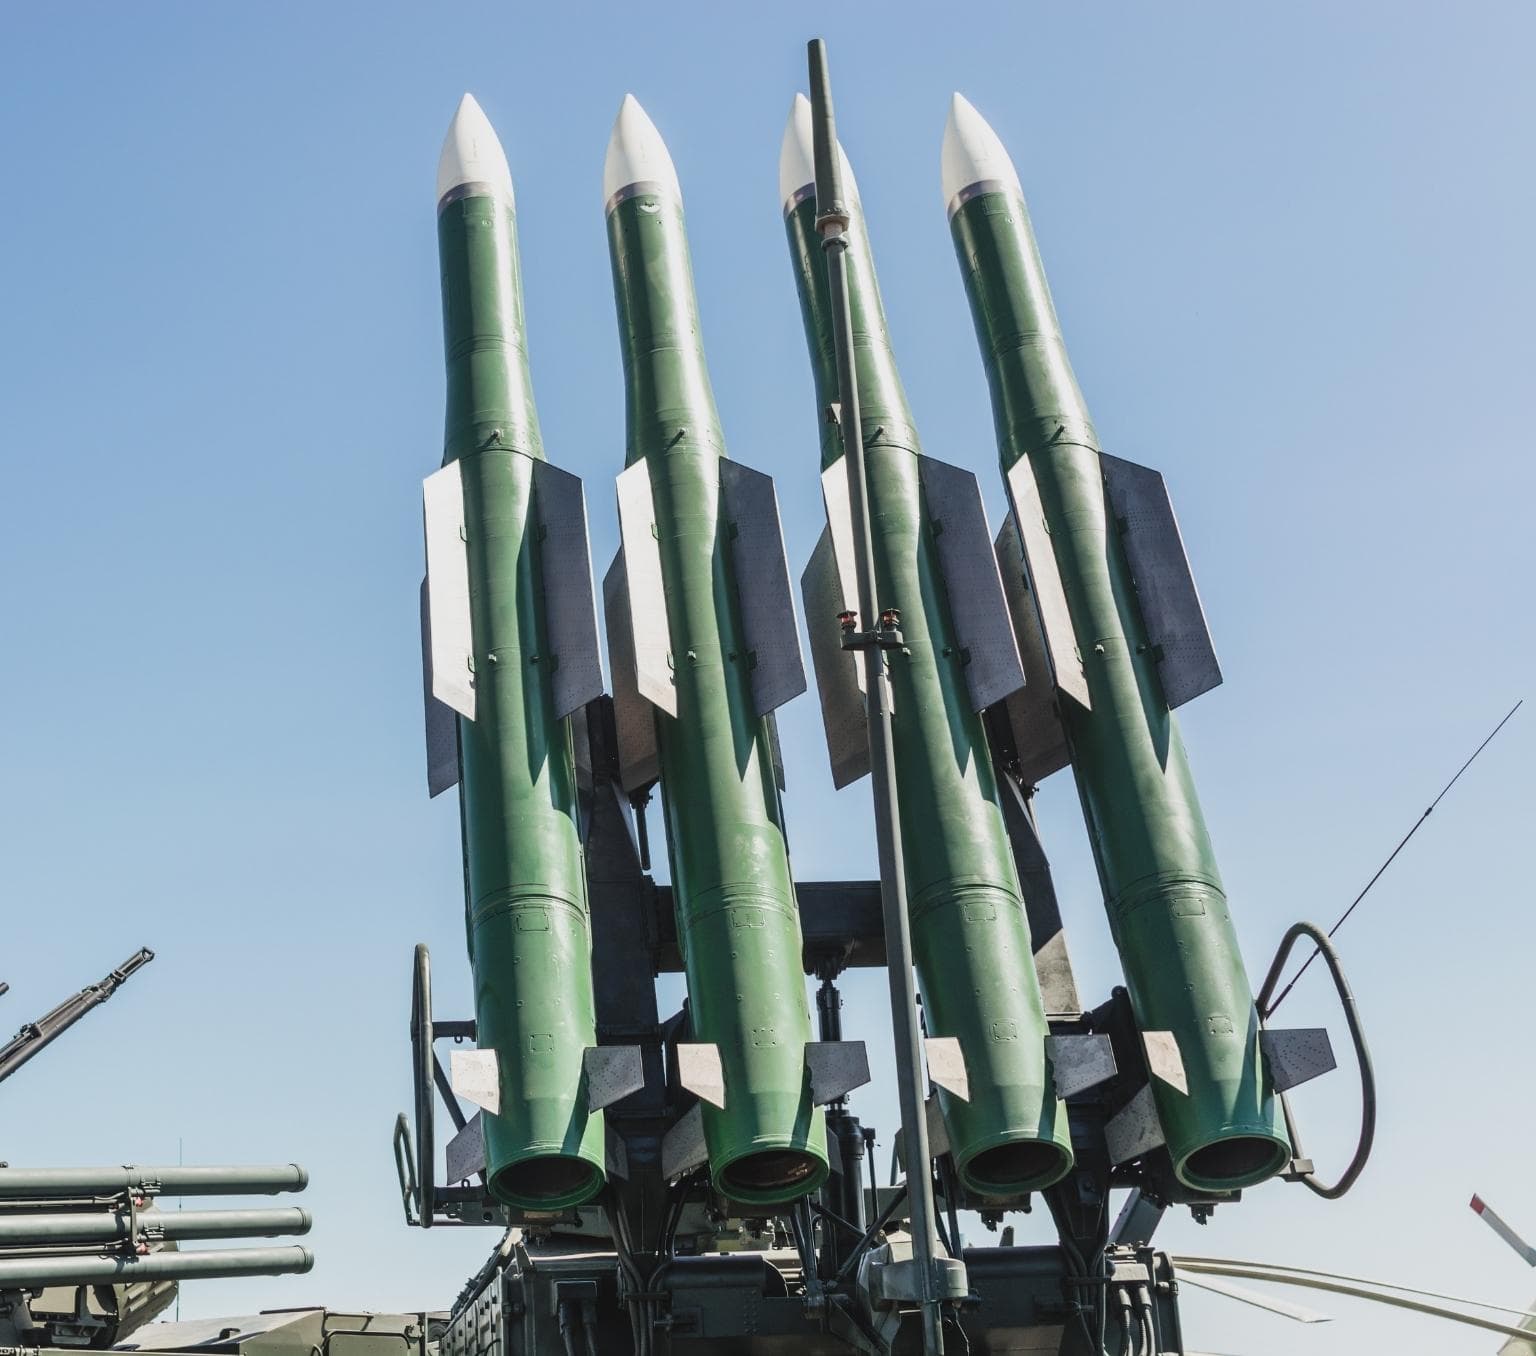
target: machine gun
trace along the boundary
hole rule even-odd
[[[0,1082],[4,1081],[90,1012],[113,996],[126,980],[154,958],[154,952],[147,948],[141,948],[96,984],[89,985],[36,1021],[24,1024],[15,1036],[0,1049]],[[0,984],[0,995],[8,990],[8,985]]]

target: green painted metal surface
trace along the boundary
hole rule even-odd
[[[892,732],[914,955],[929,1035],[958,1038],[968,1067],[969,1101],[938,1090],[954,1160],[967,1187],[983,1195],[1002,1196],[1043,1188],[1067,1174],[1073,1161],[1065,1107],[1056,1095],[1044,1043],[1048,1031],[1023,903],[980,716],[972,711],[918,475],[921,447],[895,363],[861,208],[854,203],[847,258],[876,568],[876,604],[899,609],[904,649],[887,652],[895,700]],[[812,195],[786,213],[787,229],[820,412],[838,398],[828,287]],[[843,463],[837,427],[823,420],[822,469]],[[836,626],[833,617],[810,617],[808,626]]]
[[[662,795],[676,914],[695,1040],[718,1045],[724,1074],[726,1106],[703,1106],[710,1167],[717,1190],[748,1205],[790,1201],[819,1186],[828,1172],[823,1114],[811,1105],[804,1053],[812,1034],[801,959],[801,934],[765,721],[754,710],[721,499],[719,466],[726,449],[703,355],[682,207],[668,196],[643,191],[611,205],[607,222],[626,385],[627,465],[648,465],[666,600],[678,718],[656,711]]]
[[[533,486],[533,463],[544,455],[529,377],[514,212],[500,196],[475,195],[445,202],[438,217],[447,378],[445,464],[457,460],[462,474],[474,647],[476,720],[458,719],[469,954],[473,966],[478,1044],[497,1053],[500,1071],[500,1114],[483,1113],[489,1186],[494,1195],[513,1206],[552,1209],[590,1201],[604,1187],[603,1118],[587,1111],[582,1072],[583,1051],[596,1042],[590,926],[577,812],[577,789],[570,724],[554,714],[547,646]]]
[[[1023,199],[1011,188],[974,195],[952,214],[951,228],[988,377],[1004,474],[1026,456],[1033,471],[1086,678],[1092,710],[1059,693],[1058,700],[1110,921],[1140,1029],[1174,1032],[1184,1061],[1188,1093],[1154,1077],[1157,1109],[1178,1176],[1192,1188],[1222,1190],[1254,1184],[1276,1174],[1288,1161],[1289,1146],[1262,1069],[1253,996],[1178,728],[1162,692],[1118,532],[1111,529],[1096,433],[1072,371]]]

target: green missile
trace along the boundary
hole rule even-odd
[[[728,460],[703,351],[679,183],[666,146],[638,102],[626,96],[614,126],[604,169],[604,198],[626,391],[626,470],[617,480],[622,550],[604,586],[622,780],[633,791],[659,776],[676,912],[690,1006],[693,1042],[679,1048],[680,1081],[700,1096],[696,1122],[716,1190],[746,1205],[784,1204],[819,1187],[828,1171],[823,1114],[813,1104],[814,1051],[801,957],[801,936],[785,838],[771,712],[805,687],[774,494],[770,479]],[[662,1157],[670,1177],[689,1165],[687,1121],[670,1132]]]
[[[490,1193],[511,1206],[552,1211],[589,1201],[605,1183],[603,1125],[583,1077],[596,1038],[590,931],[570,715],[603,691],[581,483],[546,462],[529,376],[512,183],[504,151],[479,106],[466,94],[449,129],[438,170],[437,199],[447,390],[443,468],[424,482],[428,577],[422,593],[430,792],[460,784],[468,947],[474,976],[477,1052],[454,1057],[454,1089],[481,1106],[482,1164]]]
[[[951,108],[941,159],[944,198],[990,387],[996,433],[1018,537],[999,544],[1007,582],[1017,586],[1015,611],[1042,640],[1052,680],[1013,710],[1015,728],[1035,732],[1020,750],[1036,777],[1072,761],[1110,921],[1150,1071],[1153,1135],[1126,1126],[1110,1123],[1112,1156],[1134,1156],[1165,1141],[1179,1180],[1197,1190],[1228,1191],[1263,1181],[1287,1166],[1290,1150],[1261,1050],[1261,1030],[1228,905],[1172,708],[1221,680],[1163,481],[1157,473],[1103,453],[1069,362],[1016,171],[996,134],[958,94]]]
[[[857,188],[845,157],[844,186],[849,198],[847,263],[876,570],[876,604],[898,611],[902,647],[886,651],[894,696],[893,745],[914,954],[929,1035],[928,1058],[952,1155],[964,1185],[983,1197],[1006,1197],[1046,1187],[1062,1178],[1073,1164],[1067,1117],[1047,1059],[1048,1026],[1032,956],[1031,938],[980,712],[1024,684],[1024,678],[975,475],[924,456],[895,363]],[[805,603],[835,778],[841,786],[868,769],[856,656],[840,648],[838,615],[857,609],[842,577],[853,572],[843,439],[835,423],[822,418],[821,465],[830,521],[805,576]],[[838,400],[829,285],[817,230],[810,104],[797,95],[780,152],[780,194],[820,411]]]

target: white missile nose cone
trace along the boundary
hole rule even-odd
[[[605,157],[603,189],[606,210],[611,210],[617,197],[638,183],[654,187],[650,190],[670,195],[680,204],[682,195],[674,164],[664,142],[652,121],[632,94],[626,94],[613,127]]]
[[[782,140],[779,167],[779,185],[781,205],[787,215],[800,202],[813,195],[815,177],[812,109],[808,99],[802,94],[796,94]],[[859,189],[848,158],[839,141],[838,150],[845,194],[851,205],[859,203]]]
[[[810,193],[801,190],[814,190],[814,162],[811,107],[807,98],[798,92],[794,98],[783,136],[779,161],[779,190],[781,204],[786,214]]]
[[[489,186],[487,191],[504,193],[509,203],[514,201],[513,184],[504,150],[488,119],[472,95],[466,93],[460,102],[444,142],[437,173],[437,199],[440,207],[445,196],[465,184],[484,184]]]
[[[942,190],[947,212],[952,216],[960,204],[956,199],[966,190],[979,183],[992,183],[1022,191],[1017,173],[1005,147],[989,124],[964,97],[956,92],[952,99],[944,137],[941,161]]]

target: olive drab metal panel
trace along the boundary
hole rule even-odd
[[[771,476],[723,458],[719,464],[723,504],[729,524],[731,561],[745,641],[748,651],[754,708],[761,717],[805,691],[807,685],[777,501]]]
[[[551,680],[556,717],[567,717],[604,692],[584,494],[581,479],[542,460],[533,465],[534,500],[540,531],[541,580],[545,604],[545,625],[554,667]]]
[[[1168,707],[1175,708],[1222,683],[1222,677],[1213,642],[1163,475],[1155,470],[1102,453],[1100,457],[1110,506],[1120,525],[1124,548],[1149,642],[1155,647],[1158,670]]]
[[[996,559],[978,481],[973,472],[921,455],[919,462],[922,487],[955,633],[965,661],[964,674],[973,710],[980,712],[1024,687],[1025,676]]]

